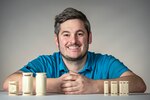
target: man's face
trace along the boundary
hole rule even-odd
[[[85,28],[84,24],[81,20],[77,19],[71,19],[66,21],[60,25],[60,31],[58,35],[57,37],[56,35],[55,41],[56,39],[56,43],[63,57],[68,60],[73,61],[79,60],[83,58],[86,54],[88,50],[89,43],[91,43],[91,34],[90,32],[89,37],[87,31]]]

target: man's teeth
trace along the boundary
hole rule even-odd
[[[69,49],[75,49],[79,48],[79,46],[69,46]]]

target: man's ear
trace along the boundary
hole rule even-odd
[[[58,42],[58,37],[56,33],[55,32],[54,38],[57,48],[58,46],[59,42],[58,44],[59,40]]]
[[[92,42],[92,33],[90,31],[89,36],[89,44],[93,43]]]

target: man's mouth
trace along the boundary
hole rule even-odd
[[[80,46],[76,45],[72,45],[67,47],[71,50],[75,50],[79,49]]]

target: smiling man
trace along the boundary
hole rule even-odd
[[[88,47],[90,42],[91,44],[91,33],[88,33],[84,26],[84,22],[83,24],[82,20],[78,19],[71,19],[73,20],[68,20],[63,23],[60,25],[61,29],[59,33],[59,34],[56,35],[56,43],[59,49],[62,56],[63,56],[62,58],[65,63],[68,67],[66,67],[70,70],[78,72],[83,66],[85,63],[87,57]]]
[[[104,91],[104,80],[111,81],[129,81],[129,92],[145,92],[146,88],[146,86],[143,80],[139,76],[134,73],[126,66],[124,64],[114,57],[110,55],[98,53],[96,53],[88,51],[89,47],[89,43],[90,45],[92,41],[92,35],[90,27],[90,24],[87,18],[82,12],[77,10],[73,8],[66,8],[63,12],[56,16],[55,21],[55,41],[57,46],[60,52],[56,52],[52,55],[43,55],[31,61],[26,65],[19,70],[12,74],[8,76],[4,82],[3,87],[4,90],[8,90],[8,83],[10,80],[14,80],[19,81],[19,91],[21,91],[22,83],[22,72],[32,72],[34,76],[35,76],[37,72],[45,72],[47,76],[47,92],[52,92],[68,94],[76,94],[99,93],[103,93]],[[34,79],[34,91],[35,89],[35,77]]]

